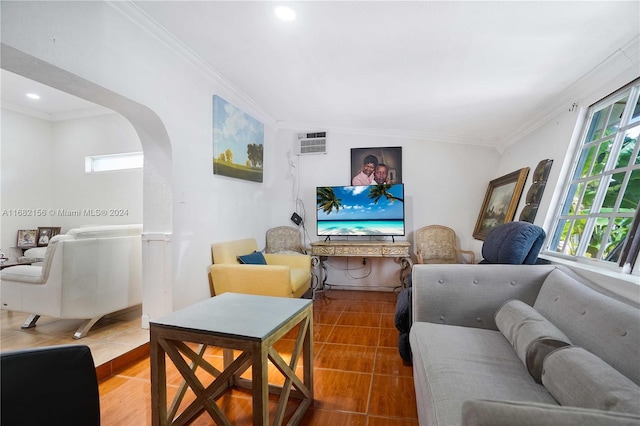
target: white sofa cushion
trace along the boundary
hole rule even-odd
[[[141,224],[130,224],[126,225],[115,225],[93,226],[89,226],[71,229],[65,234],[72,236],[76,239],[95,238],[110,238],[132,236],[140,235],[143,228]]]
[[[40,259],[40,260],[44,259],[47,248],[48,247],[36,247],[26,250],[24,253],[24,258],[33,259]]]
[[[42,266],[26,265],[18,265],[7,268],[2,271],[2,280],[11,281],[17,281],[34,284],[41,284],[45,282],[45,281],[42,275]]]

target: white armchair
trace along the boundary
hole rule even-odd
[[[3,310],[31,313],[21,328],[35,327],[37,320],[43,315],[66,319],[86,319],[74,334],[75,340],[84,337],[101,316],[142,303],[142,265],[141,242],[142,225],[110,225],[78,228],[70,230],[67,234],[54,236],[50,241],[41,265],[18,265],[1,270],[1,289],[0,298]]]

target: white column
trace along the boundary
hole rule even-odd
[[[142,233],[143,279],[142,328],[148,329],[150,320],[161,317],[171,312],[173,303],[172,284],[171,278],[172,274],[171,251],[171,233]]]

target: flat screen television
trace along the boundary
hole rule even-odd
[[[389,185],[349,186],[333,186],[317,187],[317,236],[405,236],[404,184]]]

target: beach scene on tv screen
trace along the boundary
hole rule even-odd
[[[404,236],[404,188],[402,184],[393,185],[347,186],[317,187],[317,236],[366,236],[370,235],[391,236]]]

